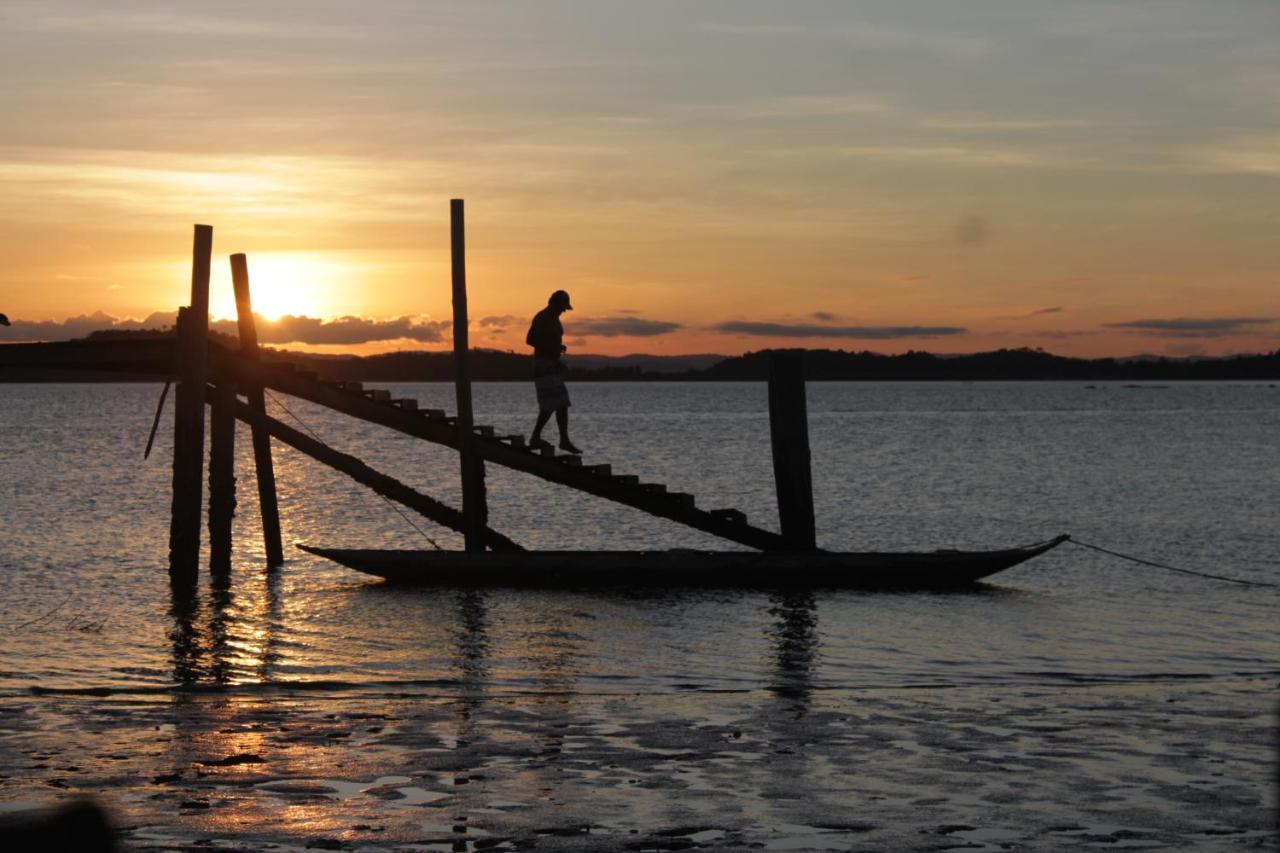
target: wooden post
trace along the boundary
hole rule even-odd
[[[232,530],[235,505],[234,447],[236,400],[236,388],[233,382],[221,378],[212,391],[208,523],[210,539],[210,571],[214,579],[225,581],[231,574]]]
[[[455,384],[457,407],[457,426],[461,466],[465,546],[468,551],[484,551],[484,532],[487,526],[487,507],[484,462],[476,451],[468,354],[468,323],[465,260],[464,200],[452,199],[451,206],[452,292]]]
[[[212,245],[212,226],[195,225],[194,232],[191,294],[191,306],[180,312],[177,333],[178,386],[175,393],[174,440],[170,542],[170,580],[175,586],[194,588],[198,574],[201,523],[206,375],[207,369],[209,280]]]
[[[816,538],[807,423],[807,413],[802,354],[798,352],[775,352],[770,355],[768,387],[771,443],[781,531],[789,549],[800,550],[816,550]]]
[[[264,545],[268,567],[279,567],[284,561],[270,437],[263,423],[259,421],[250,421],[257,479],[257,487],[263,527]],[[246,255],[239,253],[230,257],[237,312],[240,352],[248,361],[256,362],[259,357],[255,320],[252,311],[249,278]],[[265,417],[264,387],[259,383],[242,383],[241,387],[254,414]]]

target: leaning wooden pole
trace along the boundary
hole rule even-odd
[[[451,220],[452,287],[454,360],[457,418],[462,484],[462,502],[465,521],[464,536],[466,551],[484,551],[484,531],[487,526],[487,504],[484,463],[477,451],[475,439],[469,366],[468,317],[466,284],[464,203],[462,199],[452,199],[450,207]]]
[[[180,311],[176,342],[178,383],[175,394],[174,445],[170,542],[170,580],[175,587],[194,587],[198,574],[201,522],[205,409],[205,386],[207,370],[209,281],[212,245],[212,226],[196,225],[194,232],[191,293],[191,304],[186,310]]]
[[[215,581],[225,581],[230,578],[231,564],[233,522],[235,507],[234,445],[236,404],[236,385],[227,379],[219,379],[212,393],[211,410],[208,521],[210,541],[210,572]]]
[[[802,355],[798,352],[775,352],[770,355],[768,386],[771,443],[781,532],[790,550],[816,550],[816,538],[807,419],[807,410]]]
[[[276,487],[270,437],[263,424],[250,420],[250,425],[255,462],[258,494],[262,520],[265,552],[268,567],[278,567],[284,562]],[[240,352],[249,362],[257,362],[259,358],[258,341],[250,294],[250,284],[246,256],[242,253],[232,255],[230,259],[237,312]],[[265,417],[264,389],[261,383],[245,383],[241,387],[250,408],[255,414]]]
[[[247,423],[259,422],[272,437],[302,453],[350,477],[381,495],[412,509],[428,519],[452,530],[465,532],[465,517],[460,511],[419,492],[390,476],[375,470],[356,457],[343,453],[300,431],[271,417],[257,414],[246,404],[236,402],[236,416]],[[483,541],[492,551],[522,551],[522,547],[502,534],[486,527],[482,532]]]

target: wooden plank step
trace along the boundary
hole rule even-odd
[[[639,478],[637,475],[621,474],[614,474],[610,476],[610,480],[615,483],[621,485],[635,485],[639,484]]]
[[[542,456],[548,458],[553,458],[557,455],[554,447],[548,443],[539,446],[534,449]]]
[[[359,381],[351,381],[349,380],[342,383],[341,384],[343,390],[350,393],[363,393],[363,383]]]
[[[570,467],[582,467],[582,460],[581,456],[573,454],[566,454],[555,457],[560,464]]]
[[[424,409],[419,412],[429,420],[434,421],[445,421],[447,418],[447,414],[444,410],[438,409]]]
[[[747,517],[745,513],[739,510],[730,508],[724,508],[722,509],[713,509],[709,511],[710,515],[721,520],[736,524],[747,524]]]
[[[495,434],[495,429],[493,426],[483,425],[476,425],[472,428],[476,434],[482,437],[489,438],[493,438]]]
[[[636,487],[640,490],[652,494],[665,494],[667,490],[666,484],[648,483],[641,483]]]
[[[505,435],[499,439],[513,447],[520,448],[525,447],[525,440],[523,435]]]
[[[609,464],[596,464],[594,465],[584,466],[584,470],[595,475],[605,477],[611,476],[612,466]]]
[[[388,402],[391,400],[390,391],[385,389],[368,389],[363,391],[363,395],[375,401],[382,402]]]
[[[398,400],[392,400],[391,403],[394,406],[398,406],[408,412],[414,412],[418,411],[418,401],[408,397],[403,397]]]
[[[695,495],[688,493],[683,493],[673,492],[666,495],[667,499],[679,506],[685,509],[693,509],[695,506]]]

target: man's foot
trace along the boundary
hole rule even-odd
[[[581,454],[583,451],[578,448],[567,439],[562,438],[559,443],[559,449],[572,454]]]
[[[538,435],[532,435],[529,440],[529,446],[535,450],[552,449],[552,445],[547,441]]]

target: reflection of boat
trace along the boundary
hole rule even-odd
[[[997,551],[940,551],[911,553],[769,552],[736,552],[685,550],[643,551],[540,551],[471,553],[459,551],[336,549],[298,545],[305,551],[395,583],[449,586],[500,586],[527,587],[550,586],[776,587],[791,586],[852,588],[946,588],[966,585],[1046,552],[1070,538],[1064,535],[1037,544]]]

